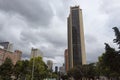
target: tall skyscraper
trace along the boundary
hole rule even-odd
[[[82,8],[81,10],[79,6],[74,6],[76,7],[71,7],[70,9],[70,13],[68,19],[68,50],[69,64],[69,69],[70,69],[76,66],[86,64],[86,55],[85,51],[84,36],[83,25],[82,12]]]

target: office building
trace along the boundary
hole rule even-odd
[[[67,18],[68,24],[68,50],[69,64],[69,69],[70,69],[76,66],[86,64],[86,55],[85,50],[84,35],[83,25],[82,12],[82,8],[81,10],[79,6],[75,6],[70,8],[70,13],[68,19]]]
[[[53,71],[53,68],[52,70],[53,66],[53,61],[52,60],[48,60],[47,62],[48,70]]]
[[[65,49],[64,55],[65,63],[65,71],[67,72],[69,68],[68,69],[69,64],[68,60],[69,62],[68,58],[69,60],[68,55],[68,49]]]
[[[64,74],[65,74],[65,65],[63,63],[63,66],[59,67],[59,71],[61,75]]]
[[[20,50],[16,50],[13,52],[8,51],[5,49],[0,48],[0,66],[3,62],[4,64],[4,60],[5,62],[6,58],[10,58],[12,61],[14,65],[15,65],[17,61],[21,60],[22,52]]]
[[[58,73],[58,66],[55,66],[55,73]]]
[[[13,49],[13,44],[9,42],[0,42],[0,46],[4,48],[2,49],[8,50],[6,51],[11,51],[12,53]]]
[[[40,52],[40,50],[36,48],[32,48],[31,51],[31,58],[36,57],[43,57],[43,54],[41,50]]]

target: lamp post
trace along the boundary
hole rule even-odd
[[[35,79],[34,78],[34,69],[35,59],[33,54],[33,61],[32,72],[32,76],[31,80]]]

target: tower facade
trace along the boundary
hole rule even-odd
[[[41,50],[40,52],[40,50],[36,48],[32,48],[31,51],[31,58],[38,57],[43,57],[43,54]]]
[[[64,55],[65,61],[65,70],[67,73],[69,65],[67,64],[69,64],[68,60],[69,62],[68,53],[68,49],[65,49]]]
[[[48,70],[53,71],[53,68],[52,70],[53,66],[53,61],[52,60],[48,60],[47,62]]]
[[[80,65],[86,64],[86,55],[85,50],[84,35],[83,24],[82,13],[82,9],[79,8],[79,6],[74,6],[76,7],[71,7],[70,10],[70,14],[67,20],[68,22],[68,50],[69,64],[69,69],[74,67]]]
[[[23,51],[17,50],[16,50],[13,52],[8,51],[5,49],[0,48],[0,66],[3,62],[4,64],[4,60],[5,62],[6,58],[10,58],[12,61],[14,65],[15,65],[17,61],[21,60],[22,52]]]

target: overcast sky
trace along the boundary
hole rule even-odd
[[[110,45],[114,47],[113,42],[112,40],[116,37],[114,37],[114,31],[113,33],[112,27],[116,26],[120,29],[120,0],[70,0],[0,0],[0,41],[8,41],[14,44],[14,49],[17,49],[22,50],[23,54],[22,59],[28,59],[30,56],[31,49],[32,47],[39,48],[44,54],[44,59],[45,61],[49,59],[53,60],[56,65],[61,65],[64,61],[64,51],[67,47],[67,18],[69,14],[70,10],[70,6],[79,5],[83,12],[83,19],[84,27],[85,41],[86,51],[87,61],[88,63],[92,62],[96,62],[99,55],[100,56],[104,51],[104,42],[106,42],[110,44]]]

